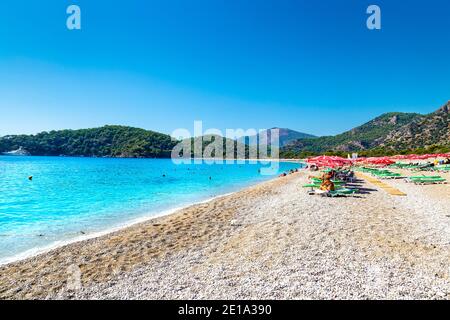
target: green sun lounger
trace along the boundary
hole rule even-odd
[[[444,179],[430,179],[428,180],[416,180],[412,182],[415,184],[422,184],[420,185],[429,184],[444,184],[448,182]]]
[[[320,187],[320,184],[306,184],[301,187],[305,188],[316,188]]]
[[[344,189],[340,189],[333,191],[328,192],[326,195],[331,197],[344,196],[353,195],[359,191],[358,189],[354,189],[342,188]]]
[[[316,184],[312,183],[314,184],[306,184],[301,187],[304,188],[309,188],[311,189],[310,192],[313,192],[315,188],[316,189],[319,189],[321,186],[321,184]],[[347,189],[342,186],[335,186],[335,191],[338,191],[345,190]]]
[[[407,181],[409,181],[415,184],[436,184],[447,183],[446,179],[439,176],[412,176],[407,179]]]
[[[423,175],[419,176],[412,176],[408,178],[410,179],[442,179],[442,177],[440,176],[428,176]]]
[[[344,181],[336,180],[330,180],[336,185],[341,185],[346,183]],[[311,178],[312,181],[318,183],[322,183],[322,179],[318,178]]]
[[[446,180],[440,176],[413,176],[408,178],[411,181],[428,180]]]
[[[400,174],[398,173],[385,173],[377,175],[377,177],[384,179],[396,179],[404,177]]]

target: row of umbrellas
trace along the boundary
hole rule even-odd
[[[307,163],[316,165],[319,167],[331,167],[329,168],[341,167],[347,165],[351,165],[353,164],[353,160],[340,157],[336,156],[317,156],[319,157],[315,157],[307,159]]]
[[[446,154],[441,153],[439,154],[433,154],[417,155],[413,154],[409,155],[399,155],[392,157],[391,158],[391,159],[400,160],[425,160],[433,158],[446,158],[450,157],[450,153]]]
[[[307,163],[316,165],[319,167],[331,167],[329,168],[342,167],[347,165],[351,165],[355,163],[360,163],[376,165],[387,165],[394,164],[398,160],[425,160],[435,158],[446,158],[450,157],[450,153],[446,154],[441,154],[411,155],[400,155],[389,157],[370,157],[368,158],[362,157],[355,159],[347,159],[342,157],[334,156],[320,156],[309,158],[306,161]]]

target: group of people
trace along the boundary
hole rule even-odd
[[[297,169],[290,169],[290,170],[279,175],[279,177],[284,177],[291,174],[298,172],[300,171],[296,168]]]
[[[319,189],[319,192],[326,192],[335,191],[335,184],[333,181],[337,180],[342,181],[348,181],[353,182],[354,176],[354,172],[351,170],[344,170],[340,168],[337,169],[339,170],[331,169],[328,171],[323,173],[320,177],[320,178],[322,182]],[[317,177],[311,176],[308,177],[311,178],[315,178]]]
[[[438,160],[436,159],[433,163],[434,166],[443,165],[445,165],[450,164],[450,158],[446,158],[445,160]]]

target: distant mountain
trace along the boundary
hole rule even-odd
[[[381,141],[387,137],[389,133],[393,132],[414,121],[421,121],[425,116],[414,113],[405,113],[394,112],[390,113],[386,113],[356,128],[335,136],[327,136],[311,139],[298,139],[286,145],[282,151],[297,152],[304,151],[318,153],[329,151],[338,151],[349,152],[363,150],[373,148],[379,146]]]
[[[450,115],[449,111],[450,107],[450,100],[449,102],[436,111],[425,116],[415,119],[409,123],[399,128],[388,133],[386,137],[377,141],[381,146],[393,149],[418,148],[425,148],[434,145],[450,145]]]
[[[20,149],[25,149],[30,155],[67,156],[108,157],[130,157],[134,158],[157,157],[170,157],[171,151],[176,143],[170,136],[152,131],[136,128],[124,126],[117,126],[113,125],[99,128],[74,130],[65,130],[45,132],[34,135],[13,135],[0,137],[0,153],[8,152]]]
[[[450,101],[432,114],[425,115],[414,113],[402,113],[396,112],[386,113],[356,128],[335,136],[315,137],[311,135],[284,128],[279,129],[280,137],[280,156],[289,158],[328,152],[345,154],[351,152],[357,152],[383,154],[419,149],[423,152],[450,150]],[[0,137],[0,154],[20,154],[62,156],[112,157],[150,158],[155,157],[166,158],[171,156],[172,150],[179,142],[168,135],[152,131],[124,126],[111,125],[98,128],[74,130],[64,130],[45,132],[34,135],[12,135]],[[249,143],[248,136],[245,144],[239,141],[218,136],[205,136],[190,139],[193,147],[195,141],[202,139],[202,151],[215,156],[211,143],[220,139],[225,153],[226,146],[233,146],[235,150],[234,156],[240,158],[256,155],[257,146]],[[259,151],[263,150],[259,145]]]
[[[74,130],[64,130],[44,132],[33,135],[12,135],[0,137],[0,154],[16,155],[51,156],[69,156],[147,158],[170,158],[174,148],[180,141],[161,133],[132,127],[112,125],[97,128]],[[235,158],[242,158],[257,155],[255,147],[249,146],[235,140],[213,135],[208,135],[185,140],[191,143],[191,156],[194,156],[194,146],[201,146],[201,152],[207,157],[215,157],[214,142],[220,138],[224,156],[227,150],[234,150],[230,157]]]
[[[282,147],[296,140],[306,138],[316,138],[316,136],[309,134],[300,132],[286,128],[281,128],[275,127],[270,129],[261,131],[260,135],[264,137],[267,135],[267,141],[270,142],[271,136],[271,131],[269,130],[278,129],[279,131],[279,139],[280,147]],[[258,135],[256,141],[258,142],[257,143],[253,142],[255,140],[253,135],[253,137],[246,138],[246,143],[250,145],[255,145],[259,143]]]
[[[228,148],[228,150],[233,150],[233,154],[230,155],[234,158],[238,155],[239,157],[243,157],[248,153],[249,147],[235,140],[223,137],[219,135],[206,135],[193,138],[185,139],[184,142],[191,143],[190,150],[191,148],[191,156],[194,157],[197,155],[195,153],[203,155],[207,158],[213,157],[217,157],[217,156],[221,158],[225,156]],[[218,155],[215,154],[219,149],[214,147],[222,147],[222,153]],[[196,148],[201,148],[200,150],[196,150]],[[216,142],[219,141],[219,143]]]

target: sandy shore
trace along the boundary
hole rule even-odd
[[[0,298],[68,298],[91,299],[125,298],[134,299],[272,299],[330,298],[335,299],[450,298],[450,185],[417,186],[400,181],[386,181],[409,195],[405,197],[394,197],[363,181],[356,185],[364,191],[355,198],[326,198],[308,195],[301,185],[306,182],[306,171],[283,178],[279,178],[209,202],[192,206],[170,215],[146,222],[94,239],[72,244],[32,258],[0,267]],[[81,288],[73,287],[73,278],[79,270]]]

